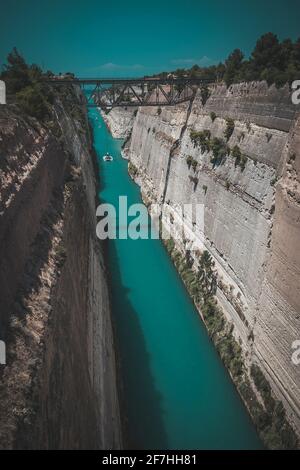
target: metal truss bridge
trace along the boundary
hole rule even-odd
[[[84,90],[89,90],[86,94],[88,107],[99,107],[108,112],[115,107],[161,106],[173,106],[193,99],[198,89],[213,83],[213,80],[196,78],[156,78],[152,77],[134,78],[64,78],[57,77],[47,79],[47,83],[56,86],[79,86]]]

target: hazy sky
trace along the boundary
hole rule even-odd
[[[116,0],[27,0],[0,0],[0,63],[4,62],[8,53],[15,45],[29,62],[35,62],[46,68],[56,72],[72,71],[81,76],[116,76],[143,75],[159,71],[191,66],[195,63],[206,65],[224,60],[235,47],[241,48],[246,54],[250,53],[258,37],[265,32],[272,31],[282,39],[288,37],[295,39],[300,36],[300,0],[254,0],[250,1],[240,0],[205,0],[130,0],[126,1]]]

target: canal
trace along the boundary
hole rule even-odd
[[[153,449],[256,449],[262,446],[247,412],[225,368],[222,363],[188,294],[161,241],[152,239],[124,240],[117,239],[108,241],[108,266],[110,273],[110,285],[122,388],[122,413],[126,428],[126,446],[130,448]],[[122,141],[112,138],[97,109],[90,109],[89,115],[94,132],[94,144],[98,156],[101,186],[99,197],[101,201],[113,204],[117,209],[119,195],[127,195],[129,204],[141,202],[139,187],[129,178],[127,171],[127,162],[123,160],[120,153]],[[108,151],[114,158],[114,162],[104,162],[102,157]]]

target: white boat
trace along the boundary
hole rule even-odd
[[[103,160],[106,161],[113,161],[113,157],[107,153],[107,154],[103,156]]]

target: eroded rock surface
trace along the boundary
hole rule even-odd
[[[300,232],[299,195],[300,151],[300,123],[297,117],[299,110],[291,101],[288,86],[278,90],[263,83],[233,85],[228,89],[224,86],[214,86],[205,105],[198,94],[190,108],[185,104],[172,108],[163,108],[160,114],[156,108],[140,108],[133,125],[132,134],[124,150],[124,155],[136,168],[135,179],[140,185],[145,202],[166,202],[170,204],[174,222],[183,222],[188,230],[193,224],[187,217],[182,221],[177,204],[200,203],[204,205],[204,230],[196,226],[197,247],[208,250],[213,257],[218,275],[217,299],[227,319],[234,327],[233,334],[241,344],[247,366],[257,362],[269,380],[276,397],[284,402],[290,422],[300,432],[300,367],[292,362],[292,342],[300,338],[300,260],[299,256]],[[221,160],[215,159],[212,152],[194,143],[191,135],[209,130],[210,141],[215,138],[222,139],[232,153]],[[183,237],[174,243],[183,254],[190,249],[196,263],[194,246],[189,237]],[[235,145],[245,157],[243,165],[232,155]],[[234,127],[227,142],[225,136],[229,119],[233,119]]]
[[[16,109],[9,107],[0,108],[0,305],[1,335],[7,346],[7,364],[0,368],[0,448],[67,449],[118,448],[122,445],[116,379],[115,355],[108,293],[102,248],[95,233],[96,172],[88,142],[84,132],[79,132],[81,124],[71,119],[59,101],[56,105],[57,126],[62,136],[60,143],[50,130],[29,119],[21,118]]]

